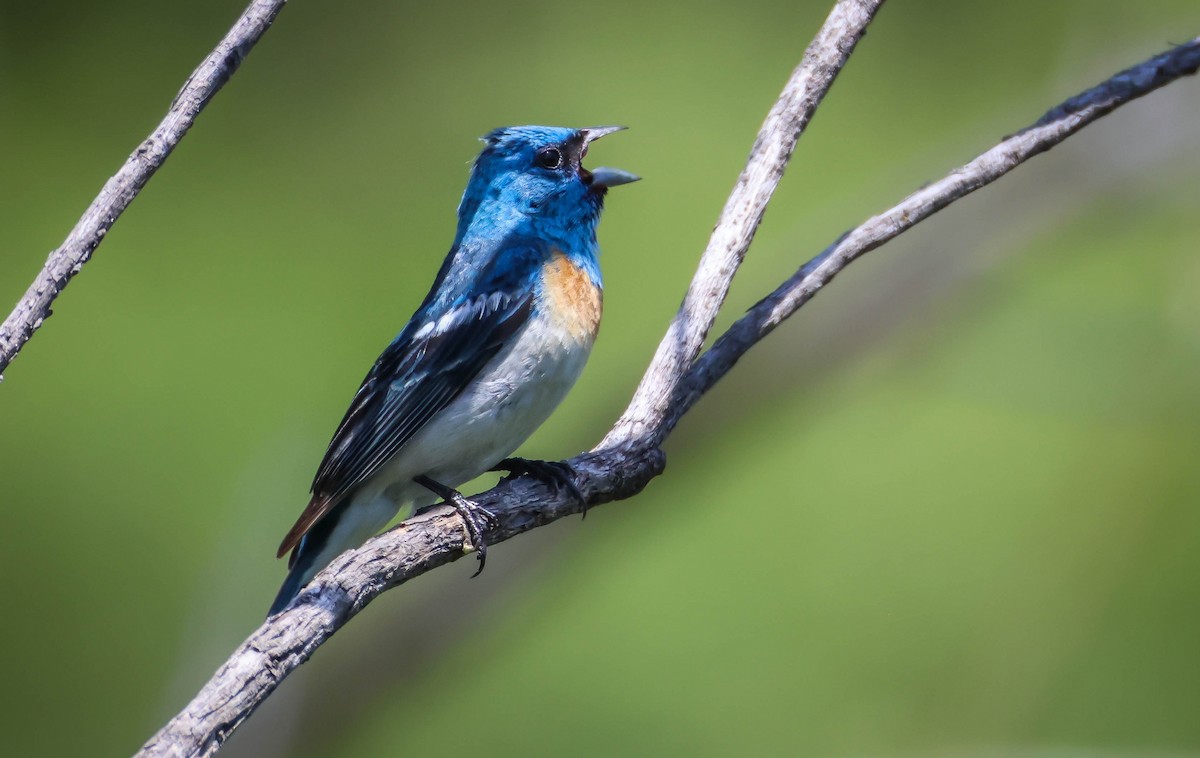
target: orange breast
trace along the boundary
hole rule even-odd
[[[550,316],[577,339],[589,341],[595,338],[598,330],[602,311],[602,290],[594,284],[585,271],[576,265],[565,255],[556,251],[543,269],[544,305]]]

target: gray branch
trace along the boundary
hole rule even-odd
[[[662,471],[666,462],[659,446],[681,416],[732,367],[742,354],[808,300],[849,263],[970,192],[985,185],[1121,105],[1200,68],[1200,38],[1128,70],[1055,108],[1030,128],[1007,139],[978,158],[843,236],[744,316],[697,361],[695,357],[744,251],[739,241],[709,246],[716,258],[706,253],[691,289],[656,358],[664,367],[648,372],[620,425],[596,450],[570,460],[588,507],[634,496]],[[381,592],[467,554],[462,521],[452,510],[441,505],[340,556],[318,576],[286,611],[268,620],[238,648],[189,705],[143,747],[140,756],[210,756],[286,676]],[[497,517],[485,537],[492,544],[583,510],[585,504],[528,477],[506,481],[475,499]],[[790,94],[789,114],[773,123],[783,134],[760,135],[749,162],[781,174],[801,125],[798,114],[809,102]],[[764,205],[777,175],[747,195],[742,205],[728,205],[713,239],[750,241]],[[840,1],[829,20],[837,18],[843,33],[825,38],[833,48],[849,51],[878,5]],[[804,65],[843,65],[846,57],[809,49]],[[754,181],[746,170],[735,189],[735,196]],[[728,223],[744,230],[743,235],[726,236]],[[842,21],[853,16],[862,20],[857,25]],[[761,154],[774,149],[775,162]],[[658,400],[666,387],[667,401]]]
[[[59,248],[52,252],[40,272],[9,316],[0,327],[0,377],[24,345],[51,314],[51,304],[89,259],[117,219],[134,199],[191,127],[199,113],[228,80],[271,24],[287,0],[254,0],[223,39],[194,71],[172,103],[166,115],[149,137],[131,154],[118,172],[109,179]]]
[[[918,190],[893,207],[869,219],[843,235],[734,323],[687,373],[679,383],[662,426],[664,435],[670,432],[683,415],[732,368],[746,351],[811,299],[846,266],[959,199],[991,183],[1029,159],[1048,150],[1100,117],[1181,77],[1195,74],[1200,66],[1200,37],[1119,73],[1104,82],[1052,108],[1034,124],[1009,137],[945,177]]]
[[[679,380],[695,361],[725,299],[733,279],[748,250],[768,204],[783,175],[797,141],[884,0],[841,1],[836,4],[765,119],[746,163],[723,209],[683,301],[643,377],[628,408],[606,436],[599,447],[622,444],[660,429]]]

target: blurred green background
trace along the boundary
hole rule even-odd
[[[466,560],[385,595],[299,669],[229,743],[225,756],[345,756],[459,752],[501,755],[1164,755],[1200,750],[1200,81],[1183,81],[1132,105],[856,265],[742,363],[684,422],[668,445],[669,470],[640,497],[499,545],[480,579]],[[422,297],[452,237],[455,207],[482,132],[508,123],[629,124],[632,130],[597,144],[591,161],[637,171],[646,181],[613,193],[601,231],[606,282],[606,325],[581,385],[523,452],[561,458],[593,445],[624,406],[676,304],[761,120],[830,5],[824,2],[442,4],[295,0],[117,226],[0,385],[0,592],[0,754],[52,756],[129,754],[179,709],[260,619],[284,573],[273,549],[302,507],[313,469],[362,374]],[[1196,0],[970,3],[928,0],[886,6],[801,143],[728,305],[727,322],[837,235],[1116,70],[1200,33]],[[0,303],[7,311],[113,170],[155,125],[184,79],[241,12],[241,1],[174,2],[0,4]]]

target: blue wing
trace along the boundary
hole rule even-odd
[[[529,281],[544,256],[540,246],[522,245],[495,257],[473,286],[474,296],[459,298],[458,303],[439,312],[423,306],[393,343],[381,354],[362,383],[329,446],[312,485],[313,499],[280,545],[278,556],[290,551],[329,510],[392,458],[431,418],[454,401],[529,318],[534,296]],[[445,266],[434,286],[436,291],[446,277]],[[433,291],[425,304],[433,302]]]

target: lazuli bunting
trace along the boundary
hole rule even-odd
[[[311,501],[283,540],[278,555],[291,551],[288,574],[269,613],[283,610],[316,573],[340,553],[365,541],[403,511],[404,518],[441,498],[455,504],[467,524],[469,536],[482,561],[485,553],[480,520],[488,515],[452,488],[492,469],[554,477],[553,464],[506,458],[548,418],[579,376],[595,340],[601,316],[602,296],[596,229],[607,189],[639,179],[616,168],[585,169],[581,164],[590,142],[623,127],[571,128],[524,126],[497,129],[486,136],[459,207],[456,237],[425,300],[368,373],[337,430],[314,478]]]

